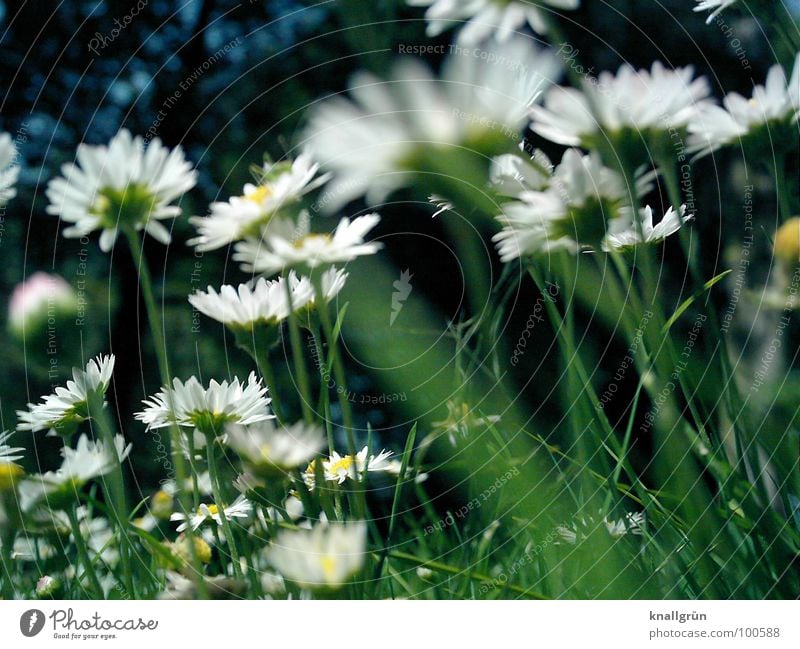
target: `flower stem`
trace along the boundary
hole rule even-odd
[[[786,182],[785,167],[786,157],[780,154],[775,161],[775,167],[776,189],[781,219],[784,222],[792,217],[792,211],[789,199],[789,189]]]
[[[162,385],[169,388],[171,381],[168,357],[161,317],[154,296],[151,277],[144,257],[142,239],[134,227],[128,227],[123,230],[128,242],[137,271],[140,286],[147,313],[148,321],[154,344]],[[175,472],[176,491],[179,508],[188,519],[187,497],[185,491],[185,486],[188,475],[180,443],[180,430],[174,422],[170,427],[170,436]],[[201,574],[200,563],[196,555],[193,530],[190,525],[186,531],[195,581],[198,591],[204,599],[207,595],[207,589]]]
[[[291,342],[293,360],[297,377],[298,386],[300,391],[300,398],[303,417],[306,423],[312,423],[314,419],[311,403],[309,380],[303,354],[300,331],[297,317],[292,304],[291,288],[288,276],[285,279],[285,286],[287,294],[287,301],[290,314],[288,318],[289,322],[290,344]]]
[[[356,449],[355,438],[353,428],[353,420],[352,411],[348,397],[346,375],[340,354],[338,354],[338,341],[335,337],[327,302],[325,301],[319,277],[314,276],[315,299],[316,310],[319,315],[323,331],[329,347],[329,354],[331,359],[339,397],[339,401],[342,412],[342,420],[347,436],[350,455],[355,455]],[[322,389],[328,389],[324,385]]]
[[[211,481],[212,492],[215,503],[219,509],[220,517],[224,534],[227,539],[233,565],[234,575],[239,578],[242,578],[239,553],[225,509],[227,505],[222,499],[219,476],[214,451],[215,435],[206,433],[206,442],[207,460]]]
[[[104,593],[91,561],[76,512],[77,503],[65,510],[69,519],[73,535],[80,560],[95,592],[96,599],[104,599]]]
[[[133,547],[128,533],[129,511],[126,495],[122,464],[115,447],[115,432],[106,411],[103,397],[95,391],[87,397],[87,404],[91,420],[98,428],[100,437],[107,448],[114,456],[115,460],[113,469],[108,477],[109,494],[112,505],[109,509],[113,512],[113,518],[120,535],[120,556],[123,578],[127,591],[135,596],[135,581],[132,573],[131,558],[133,554]]]
[[[0,548],[0,568],[2,568],[2,572],[0,572],[0,578],[2,578],[2,587],[0,591],[4,600],[13,600],[15,593],[12,578],[13,563],[12,557],[14,534],[11,528],[4,530],[2,537]]]

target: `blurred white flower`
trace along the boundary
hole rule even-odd
[[[289,232],[283,226],[280,230],[269,228],[264,234],[263,239],[250,239],[237,243],[233,259],[241,263],[243,272],[271,275],[290,268],[313,269],[331,264],[350,261],[360,256],[375,254],[383,245],[379,243],[363,241],[366,234],[378,224],[380,216],[375,213],[357,217],[351,221],[349,218],[342,218],[332,234],[310,233],[308,219],[301,219],[298,225]]]
[[[642,536],[646,520],[644,512],[628,512],[624,518],[615,520],[603,517],[601,522],[602,526],[613,539],[618,539],[628,534]],[[579,540],[585,540],[598,526],[590,515],[588,518],[581,518],[570,526],[557,526],[556,531],[567,544],[575,544]]]
[[[240,284],[238,289],[228,285],[221,286],[219,293],[209,285],[207,292],[199,291],[189,297],[189,302],[201,313],[234,329],[250,331],[257,325],[276,325],[290,316],[289,300],[287,298],[286,281],[291,288],[291,311],[299,311],[313,306],[315,302],[314,288],[308,277],[299,277],[293,270],[288,276],[288,280],[282,277],[275,280],[257,279],[254,283]],[[335,267],[331,267],[324,272],[321,278],[325,302],[328,302],[338,295],[345,283],[348,273]]]
[[[435,78],[429,68],[412,59],[400,60],[386,81],[361,71],[351,79],[349,99],[337,97],[326,100],[312,110],[305,138],[316,159],[335,174],[326,191],[326,210],[334,211],[355,198],[365,195],[369,204],[381,203],[392,191],[412,182],[416,171],[448,172],[443,156],[462,156],[473,150],[484,155],[496,155],[511,148],[518,142],[529,109],[540,93],[560,75],[561,66],[554,54],[538,48],[528,38],[516,37],[494,45],[484,58],[473,56],[471,50],[451,54],[444,63],[440,79]]]
[[[114,367],[115,359],[114,354],[98,357],[89,361],[84,371],[73,367],[73,380],[67,381],[66,387],[57,387],[54,394],[43,396],[43,401],[38,404],[28,403],[28,411],[17,411],[18,423],[18,430],[36,431],[49,429],[50,434],[71,434],[77,425],[90,417],[88,400],[91,394],[96,393],[102,397],[108,388]]]
[[[723,100],[723,107],[707,104],[689,123],[689,150],[706,154],[724,145],[734,143],[751,134],[757,137],[764,127],[778,127],[785,124],[793,128],[785,133],[790,144],[796,133],[796,124],[800,111],[800,52],[796,56],[792,74],[788,83],[782,67],[776,64],[769,69],[765,85],[755,85],[750,100],[732,91]],[[784,145],[783,136],[776,131],[768,139],[770,147]]]
[[[21,485],[20,504],[22,509],[26,511],[46,497],[48,506],[54,509],[60,509],[77,498],[77,491],[90,481],[111,472],[118,462],[123,462],[131,452],[132,444],[126,444],[123,435],[115,435],[113,448],[102,441],[90,440],[86,434],[81,434],[75,448],[64,446],[61,451],[63,459],[59,469],[41,474],[29,475]]]
[[[51,180],[46,193],[49,201],[48,213],[60,216],[63,221],[73,224],[62,232],[66,238],[79,238],[101,229],[100,246],[103,251],[109,251],[113,245],[120,229],[129,228],[145,231],[164,244],[171,242],[169,232],[159,221],[181,214],[180,207],[170,204],[196,185],[197,174],[179,146],[170,152],[157,137],[146,146],[142,137],[132,137],[128,130],[122,129],[107,145],[95,146],[80,144],[76,154],[76,163],[65,164],[62,168],[62,176]]]
[[[311,461],[326,445],[325,435],[319,426],[299,422],[289,426],[277,426],[270,420],[249,426],[233,425],[227,426],[227,443],[244,461],[254,474],[268,476],[282,475]]]
[[[37,597],[44,598],[52,598],[61,587],[61,582],[55,578],[48,575],[43,576],[37,581],[35,590]]]
[[[232,504],[228,505],[209,504],[201,503],[197,512],[188,516],[188,522],[186,516],[180,512],[173,513],[170,517],[170,521],[182,521],[180,525],[176,528],[176,532],[183,532],[190,524],[193,531],[200,527],[205,521],[210,520],[221,526],[223,525],[222,517],[229,521],[235,518],[247,518],[252,510],[252,505],[243,495],[239,495]]]
[[[268,560],[284,577],[306,588],[325,588],[336,589],[345,584],[363,565],[366,554],[366,524],[362,521],[346,523],[319,523],[310,530],[284,531],[280,532],[271,545],[267,553]]]
[[[109,565],[113,565],[118,561],[119,557],[113,531],[107,519],[101,516],[92,516],[88,507],[82,505],[76,508],[76,516],[78,520],[81,534],[89,550],[101,557],[103,561]],[[52,523],[58,528],[60,533],[66,535],[74,542],[74,532],[69,518],[64,511],[56,511],[52,513]]]
[[[720,13],[735,3],[738,0],[696,0],[698,6],[694,7],[694,12],[702,12],[710,9],[713,10],[706,20],[707,24],[711,23],[714,18]]]
[[[568,146],[581,146],[592,149],[608,136],[613,140],[619,135],[635,138],[646,137],[655,134],[669,134],[670,130],[685,127],[701,108],[710,104],[708,98],[710,91],[707,80],[703,77],[693,79],[694,71],[692,67],[668,69],[660,62],[654,62],[650,70],[637,70],[626,64],[620,67],[616,75],[604,71],[596,78],[584,78],[580,89],[558,86],[550,88],[545,94],[543,104],[531,107],[532,130],[548,140]]]
[[[15,286],[9,304],[8,322],[11,332],[18,336],[23,336],[27,330],[43,327],[50,316],[55,317],[59,315],[74,314],[77,308],[77,297],[73,288],[62,277],[41,272],[36,272],[24,281]]]
[[[341,484],[347,479],[360,479],[365,470],[369,472],[388,472],[393,468],[389,459],[393,452],[384,450],[377,455],[371,455],[367,458],[368,450],[366,446],[355,455],[341,455],[335,451],[327,458],[315,460],[309,464],[304,475],[307,486],[312,490],[315,485],[316,462],[321,462],[323,476],[325,480]]]
[[[248,236],[258,236],[264,226],[268,225],[272,218],[287,207],[295,204],[306,194],[328,181],[330,174],[315,177],[319,169],[319,164],[314,162],[309,154],[301,153],[295,160],[275,163],[265,163],[258,184],[245,184],[242,196],[233,197],[225,202],[211,203],[209,217],[195,217],[188,219],[198,229],[198,236],[188,241],[189,245],[195,246],[198,251],[207,251],[220,248]]]
[[[528,159],[516,154],[507,154],[496,157],[492,162],[490,177],[493,186],[499,195],[515,198],[519,198],[521,194],[527,191],[540,191],[546,188],[551,179],[554,167],[550,160],[544,153],[537,149],[532,156]]]
[[[571,10],[578,8],[581,0],[542,0],[537,3],[514,0],[407,0],[409,5],[430,7],[424,16],[428,22],[427,33],[429,37],[437,36],[454,25],[466,24],[459,34],[458,43],[465,46],[477,44],[493,34],[498,41],[504,41],[511,37],[513,33],[528,24],[533,31],[540,34],[548,34],[548,17],[552,14],[552,10],[542,6],[547,6],[554,9]]]
[[[7,443],[13,435],[15,431],[8,431],[0,434],[0,465],[6,464],[10,464],[17,460],[22,459],[23,455],[18,455],[16,454],[25,449],[21,447],[11,447]]]
[[[447,402],[448,415],[446,419],[432,423],[432,439],[446,434],[451,444],[455,445],[459,436],[466,439],[470,433],[483,433],[502,420],[499,415],[491,415],[485,416],[480,414],[466,402],[458,402],[452,400]]]
[[[166,387],[149,399],[143,401],[145,407],[144,411],[136,413],[135,418],[145,423],[148,429],[156,429],[174,424],[196,428],[207,434],[214,432],[221,434],[225,425],[230,423],[251,424],[274,417],[269,411],[270,398],[266,396],[267,388],[262,385],[261,380],[251,371],[246,384],[234,378],[232,382],[211,380],[207,389],[193,376],[185,382],[174,377],[172,387]]]
[[[502,261],[508,262],[519,257],[560,249],[576,252],[586,249],[596,249],[600,247],[610,228],[612,221],[631,211],[624,203],[627,196],[625,184],[619,173],[604,166],[596,153],[585,155],[574,149],[568,149],[542,190],[524,190],[518,193],[516,200],[503,205],[503,213],[497,217],[504,227],[494,238]],[[639,194],[645,194],[649,187],[649,175],[638,180]]]
[[[686,215],[686,206],[682,205],[678,211],[671,206],[657,225],[653,226],[653,215],[651,207],[647,206],[640,210],[640,231],[632,222],[624,223],[624,219],[617,219],[610,224],[611,230],[605,239],[602,246],[604,250],[621,250],[634,247],[643,243],[658,243],[680,230],[681,227],[692,219],[694,215]],[[617,230],[615,226],[623,223],[622,228]]]
[[[17,152],[10,135],[3,132],[0,136],[0,205],[4,204],[16,195],[16,191],[14,187],[19,175],[20,167],[14,163]]]

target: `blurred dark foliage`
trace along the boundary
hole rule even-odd
[[[138,134],[153,130],[168,146],[182,145],[201,173],[198,187],[183,204],[185,214],[204,214],[209,201],[235,193],[266,152],[275,159],[293,151],[305,107],[321,97],[345,89],[349,75],[363,67],[379,74],[388,69],[400,43],[428,43],[420,12],[399,2],[269,0],[260,2],[204,0],[151,0],[122,30],[117,27],[137,3],[72,0],[60,3],[30,0],[0,3],[0,89],[0,127],[18,140],[22,170],[17,196],[7,208],[1,252],[0,291],[6,296],[14,285],[38,269],[58,273],[75,284],[81,248],[87,249],[91,327],[76,331],[66,326],[60,341],[59,381],[47,376],[42,340],[29,341],[27,348],[3,344],[0,385],[2,428],[14,427],[14,411],[66,379],[70,366],[99,352],[113,351],[117,356],[114,397],[120,413],[132,413],[159,382],[137,293],[137,280],[129,252],[121,245],[110,256],[100,252],[94,236],[89,246],[58,236],[59,221],[45,212],[44,186],[73,155],[78,142],[104,143],[123,126]],[[598,71],[617,68],[623,60],[647,68],[656,58],[675,66],[692,64],[711,80],[716,95],[732,90],[748,91],[776,60],[785,63],[792,53],[765,37],[764,27],[744,11],[731,10],[723,14],[747,54],[751,69],[744,69],[723,29],[691,11],[691,0],[588,2],[562,26],[581,63]],[[186,295],[197,288],[245,279],[222,251],[196,258],[184,242],[192,231],[184,217],[174,225],[174,244],[168,248],[147,241],[146,250],[164,306],[174,374],[184,378],[194,373],[204,380],[246,374],[251,365],[217,324],[204,318],[196,335]],[[446,236],[422,197],[406,190],[384,209],[380,233],[412,230],[431,237],[401,236],[387,240],[387,254],[400,269],[411,267],[419,280],[415,287],[438,306],[444,318],[464,316],[457,260],[441,254],[434,241]],[[723,155],[703,160],[696,168],[694,187],[698,216],[692,230],[702,242],[703,273],[710,278],[724,266],[725,243],[741,236],[722,217],[741,203],[741,186],[727,185],[735,156]],[[552,383],[541,366],[536,382],[526,382],[541,360],[539,353],[528,354],[515,376],[531,403],[540,403]],[[589,331],[587,364],[623,352],[619,342],[608,343],[612,333],[599,327]],[[531,282],[524,281],[520,299],[514,304],[508,332],[521,332],[535,296]],[[392,424],[392,405],[373,410],[358,405],[360,417],[378,427]],[[135,444],[146,438],[127,414],[119,423]],[[147,483],[158,477],[143,455],[136,476]],[[372,380],[356,366],[355,388],[369,392]],[[764,194],[759,201],[760,210],[774,222],[773,199]],[[668,266],[666,281],[679,289],[683,269]],[[167,111],[163,105],[179,88],[182,93]],[[454,34],[447,32],[434,42],[448,44]],[[534,140],[557,158],[559,149]],[[622,416],[629,405],[623,398],[617,406]],[[668,247],[666,257],[680,257]],[[359,291],[357,280],[347,290]]]

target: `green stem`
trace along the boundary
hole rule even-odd
[[[342,412],[342,420],[347,436],[350,453],[354,455],[356,451],[352,412],[351,406],[348,397],[346,375],[340,354],[338,352],[338,340],[335,336],[330,316],[328,303],[325,301],[319,277],[315,276],[314,281],[316,310],[319,315],[323,331],[329,347],[329,354],[331,359],[339,397],[339,401]],[[328,389],[324,385],[322,389]]]
[[[449,565],[439,561],[422,559],[408,553],[400,551],[389,551],[389,557],[411,563],[415,565],[428,568],[435,571],[458,576],[464,576],[475,581],[487,584],[496,584],[497,580],[488,575],[476,572],[471,572],[459,567]],[[506,589],[533,599],[546,600],[551,599],[537,592],[532,589],[506,583],[500,584],[496,586],[501,589]]]
[[[308,374],[304,359],[303,354],[300,330],[297,317],[293,307],[290,282],[287,276],[284,280],[287,297],[287,302],[290,314],[288,319],[289,325],[290,340],[294,365],[297,376],[297,380],[300,393],[299,394],[304,421],[308,424],[313,423],[314,417],[311,405],[311,394]]]
[[[16,597],[12,579],[13,565],[12,555],[14,535],[13,531],[10,529],[5,531],[2,538],[2,545],[0,548],[0,567],[2,567],[2,574],[0,574],[2,578],[2,587],[0,591],[4,600],[12,600]]]
[[[80,560],[84,567],[85,572],[89,579],[93,590],[97,599],[104,599],[104,592],[95,571],[87,549],[76,511],[78,505],[75,504],[66,510],[72,529],[73,535]]]
[[[120,558],[124,583],[128,592],[135,596],[135,580],[132,573],[131,558],[133,554],[133,547],[128,533],[129,515],[129,509],[126,496],[122,464],[116,451],[114,430],[104,406],[104,398],[96,392],[94,392],[87,397],[87,404],[91,420],[99,429],[100,437],[115,459],[114,468],[106,479],[109,485],[110,499],[112,505],[109,509],[113,512],[113,521],[118,529],[120,542]]]
[[[228,506],[222,498],[219,476],[214,451],[215,435],[206,433],[206,443],[207,459],[211,482],[212,492],[215,503],[219,509],[220,517],[224,534],[227,539],[232,561],[235,576],[241,578],[242,576],[241,571],[240,558],[233,533],[225,509]]]
[[[276,328],[261,324],[257,324],[252,332],[242,332],[236,331],[235,335],[238,347],[245,351],[254,361],[269,390],[269,395],[271,399],[271,407],[279,423],[284,421],[284,415],[278,391],[274,372],[269,357],[270,349],[273,343],[277,341],[277,333],[273,336],[269,334],[276,332]]]
[[[256,353],[260,360],[256,360],[262,375],[269,388],[269,395],[271,399],[271,408],[276,417],[278,423],[285,422],[284,414],[276,384],[275,374],[268,357],[269,353],[268,349]]]
[[[322,336],[319,327],[315,326],[311,333],[314,344],[320,379],[320,395],[318,408],[324,415],[325,426],[328,443],[329,453],[332,455],[335,449],[335,442],[332,423],[328,414],[330,411],[329,392],[326,378],[327,374],[325,357],[322,342]]]
[[[792,211],[789,199],[789,189],[786,183],[785,170],[785,156],[780,155],[778,160],[775,161],[775,166],[776,188],[781,217],[783,222],[785,222],[792,217]]]
[[[171,384],[171,377],[161,315],[155,300],[150,273],[144,258],[143,245],[138,231],[132,227],[125,227],[123,231],[127,239],[136,268],[143,299],[145,303],[149,326],[153,339],[162,385],[168,388]],[[170,427],[170,436],[175,473],[176,491],[179,508],[188,519],[189,511],[187,504],[185,485],[188,475],[180,442],[180,430],[174,422]],[[194,533],[190,525],[186,530],[195,582],[201,597],[206,598],[207,592],[194,542]]]

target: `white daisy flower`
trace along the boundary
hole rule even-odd
[[[274,163],[265,163],[258,184],[245,184],[242,196],[230,198],[227,202],[216,202],[211,204],[209,217],[193,217],[189,220],[198,229],[198,236],[188,241],[189,245],[195,246],[198,251],[207,251],[220,248],[249,236],[258,236],[264,226],[268,225],[272,218],[287,207],[296,203],[306,194],[328,181],[330,174],[316,177],[320,165],[314,162],[309,154],[303,152],[293,161]]]
[[[611,222],[631,210],[623,204],[627,197],[627,190],[620,174],[604,166],[596,152],[585,156],[573,148],[564,153],[562,161],[555,169],[544,190],[523,190],[518,195],[518,200],[503,205],[503,214],[497,217],[504,226],[501,232],[493,237],[502,261],[509,262],[519,257],[561,249],[573,252],[600,247],[609,230]],[[639,180],[639,194],[645,194],[649,187],[649,176]]]
[[[240,495],[232,504],[228,505],[209,504],[201,503],[196,513],[189,515],[188,518],[181,512],[173,513],[170,518],[171,521],[182,521],[175,531],[180,532],[184,532],[191,524],[192,530],[196,530],[205,522],[209,520],[214,522],[219,526],[223,525],[222,517],[229,521],[235,518],[247,518],[252,510],[252,505],[244,496]]]
[[[76,448],[63,447],[61,452],[63,459],[59,469],[41,474],[29,476],[21,485],[20,498],[21,508],[26,511],[46,497],[48,506],[57,510],[74,501],[76,492],[93,479],[107,474],[113,470],[118,461],[123,462],[130,454],[133,445],[125,443],[123,435],[115,435],[113,449],[102,441],[91,440],[83,433],[78,440]]]
[[[72,287],[62,277],[41,272],[36,272],[24,281],[17,285],[12,292],[8,310],[8,322],[10,330],[21,337],[27,330],[42,327],[47,320],[49,315],[68,314],[73,314],[77,308],[77,297]]]
[[[686,215],[686,205],[682,205],[678,211],[670,207],[659,223],[653,226],[653,215],[651,207],[647,206],[640,211],[641,224],[639,229],[632,223],[625,224],[623,229],[615,231],[614,225],[623,219],[616,219],[611,225],[611,230],[603,242],[603,249],[607,251],[612,249],[621,250],[634,247],[643,243],[658,243],[664,240],[669,236],[679,231],[681,227],[692,219],[694,215]]]
[[[241,263],[243,272],[271,275],[290,268],[300,267],[310,269],[337,263],[350,261],[360,256],[374,254],[383,247],[381,243],[363,241],[365,235],[379,223],[381,217],[373,213],[352,219],[345,218],[341,220],[332,234],[310,233],[308,219],[301,219],[295,230],[288,234],[285,229],[264,232],[264,239],[249,239],[237,244],[233,259]]]
[[[613,538],[620,538],[629,533],[633,535],[642,535],[645,522],[645,517],[644,512],[629,512],[623,519],[613,520],[604,519],[605,526],[609,534]]]
[[[103,397],[109,385],[114,367],[115,359],[113,355],[99,356],[87,364],[84,371],[73,367],[73,380],[67,381],[66,387],[57,387],[54,394],[43,396],[43,401],[39,404],[28,403],[28,411],[17,411],[18,423],[18,430],[36,431],[49,429],[50,434],[71,434],[77,425],[90,417],[88,402],[90,394],[96,393]]]
[[[552,9],[571,10],[578,8],[581,0],[542,0],[537,3],[514,0],[407,0],[409,5],[429,7],[425,15],[428,24],[426,32],[429,37],[435,37],[451,27],[466,22],[458,37],[458,42],[463,46],[476,45],[492,34],[499,41],[505,41],[515,32],[523,28],[526,22],[535,33],[548,34],[548,17],[552,15]]]
[[[0,205],[4,204],[16,195],[16,191],[14,187],[19,175],[19,166],[14,162],[17,154],[16,149],[9,134],[3,132],[0,136]]]
[[[706,154],[722,146],[734,143],[747,136],[759,137],[766,127],[773,131],[772,136],[768,138],[770,147],[784,142],[780,127],[786,129],[786,142],[792,142],[796,135],[796,122],[800,113],[800,53],[796,56],[792,74],[788,83],[782,67],[776,64],[768,71],[765,85],[756,85],[749,100],[737,93],[729,93],[723,100],[723,107],[708,104],[689,122],[689,150],[696,151]]]
[[[94,553],[100,556],[106,564],[113,565],[119,560],[119,554],[114,539],[114,534],[108,520],[100,516],[92,516],[88,507],[82,505],[76,508],[76,515],[79,522],[79,528],[88,548]],[[74,534],[70,520],[66,513],[62,511],[53,511],[52,516],[52,523],[61,535],[68,536],[74,543]]]
[[[309,148],[322,165],[336,173],[325,194],[325,210],[335,211],[348,202],[365,194],[369,204],[379,204],[393,191],[414,181],[414,172],[425,171],[442,172],[441,166],[432,169],[430,160],[442,160],[443,155],[462,156],[471,151],[493,155],[509,150],[518,140],[530,107],[542,91],[560,75],[561,66],[553,53],[537,48],[528,38],[516,37],[494,46],[491,60],[463,54],[451,54],[443,65],[441,77],[436,79],[429,69],[415,60],[402,60],[395,66],[390,79],[382,80],[368,73],[358,73],[351,79],[350,98],[337,97],[324,101],[312,110],[306,137]]]
[[[71,483],[85,483],[92,479],[106,474],[114,468],[118,459],[121,463],[127,458],[133,448],[131,443],[126,444],[123,436],[119,434],[115,435],[113,449],[103,442],[91,440],[83,433],[79,438],[75,449],[65,446],[62,450],[63,461],[60,468],[54,474],[50,472],[43,475],[44,481],[53,480],[58,484]]]
[[[185,383],[174,377],[172,388],[166,387],[149,399],[144,400],[145,407],[144,411],[136,413],[135,418],[145,423],[149,430],[168,426],[174,423],[180,426],[196,428],[207,434],[216,431],[221,432],[228,423],[251,424],[275,417],[269,411],[270,398],[266,396],[267,388],[262,385],[261,380],[251,371],[246,384],[235,378],[231,382],[225,381],[220,383],[212,379],[205,389],[193,375]]]
[[[0,465],[11,464],[17,460],[22,459],[23,455],[16,455],[25,448],[21,447],[11,447],[7,443],[13,435],[15,431],[7,431],[0,434]]]
[[[709,105],[709,84],[703,76],[693,80],[693,67],[667,69],[659,62],[654,62],[650,71],[636,70],[628,64],[621,66],[616,75],[603,71],[597,79],[584,78],[581,89],[565,87],[552,87],[545,93],[543,105],[531,107],[531,129],[548,140],[568,146],[582,146],[589,149],[597,148],[601,138],[637,138],[669,135],[670,130],[684,128],[702,107]]]
[[[16,454],[24,449],[20,447],[12,447],[5,443],[12,437],[13,432],[5,432],[0,435],[0,493],[14,489],[17,485],[24,474],[23,469],[14,461],[21,459],[22,455]]]
[[[321,427],[300,422],[287,426],[277,426],[271,421],[265,421],[251,426],[233,425],[227,427],[227,443],[245,462],[256,475],[282,475],[311,461],[326,446],[326,439]]]
[[[260,277],[254,284],[240,284],[237,289],[229,285],[223,285],[218,293],[209,285],[207,292],[199,291],[189,297],[189,302],[199,311],[207,316],[224,324],[233,329],[252,331],[256,325],[275,325],[286,319],[290,314],[287,296],[286,282],[290,283],[292,293],[291,303],[294,310],[303,309],[313,297],[313,287],[307,278],[299,280],[293,271],[288,280],[284,278],[270,281]]]
[[[347,523],[318,524],[310,530],[282,531],[272,543],[267,553],[268,560],[283,576],[305,588],[326,588],[335,589],[341,587],[363,566],[366,555],[366,541],[367,527],[363,521]]]
[[[53,558],[59,555],[59,550],[51,544],[41,539],[37,539],[32,536],[27,536],[19,535],[14,541],[11,556],[14,560],[33,562],[40,558],[44,560]],[[1,548],[3,543],[0,543]]]
[[[384,450],[377,455],[371,455],[367,457],[368,449],[366,446],[355,455],[341,455],[335,450],[329,458],[315,460],[309,464],[304,475],[307,486],[312,490],[315,485],[316,462],[321,462],[323,475],[326,481],[335,482],[341,485],[347,479],[360,479],[365,469],[369,472],[387,472],[391,470],[392,466],[389,460],[393,452]]]
[[[700,12],[708,10],[712,10],[712,13],[707,18],[706,23],[710,24],[715,17],[724,10],[734,4],[738,0],[694,0],[697,2],[697,6],[692,9],[696,12]]]
[[[79,145],[76,155],[76,163],[64,164],[61,177],[51,180],[46,193],[50,204],[47,209],[48,213],[60,216],[62,220],[72,225],[63,231],[65,237],[78,238],[101,229],[100,246],[103,251],[110,251],[121,228],[132,228],[145,231],[159,241],[166,244],[170,242],[170,234],[160,221],[180,214],[180,207],[170,204],[196,185],[197,174],[179,146],[170,152],[157,137],[146,146],[141,136],[133,138],[128,130],[123,129],[105,146]]]
[[[602,526],[613,539],[618,539],[628,534],[640,536],[643,532],[646,520],[644,512],[628,512],[624,518],[615,520],[602,517]],[[567,544],[575,544],[579,540],[585,540],[597,527],[594,519],[591,516],[587,518],[581,518],[570,526],[557,526],[556,531]]]
[[[458,437],[467,438],[471,432],[483,432],[502,420],[498,415],[481,416],[465,402],[459,404],[454,401],[447,401],[448,414],[447,419],[432,423],[432,429],[436,436],[446,434],[451,444],[455,445]]]
[[[291,314],[287,297],[286,284],[287,280],[291,288],[291,311],[298,311],[314,306],[314,288],[308,277],[299,277],[293,270],[286,279],[281,277],[275,280],[260,278],[253,283],[241,284],[236,288],[229,285],[222,286],[219,293],[209,285],[207,292],[199,291],[189,297],[189,302],[200,312],[213,319],[218,321],[235,330],[252,331],[257,325],[275,325],[285,320]],[[322,274],[323,297],[327,303],[335,298],[344,286],[348,273],[335,267],[331,267]]]
[[[554,166],[546,155],[537,149],[529,160],[515,154],[507,154],[494,158],[490,171],[490,180],[497,193],[503,196],[519,198],[521,194],[527,191],[540,191],[546,188],[552,177]]]

